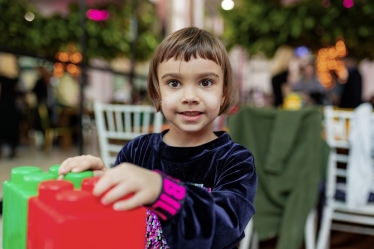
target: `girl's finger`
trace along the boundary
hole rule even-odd
[[[61,174],[65,174],[71,172],[80,172],[85,170],[89,168],[91,163],[91,161],[90,159],[83,156],[78,156],[76,157],[70,158],[65,161],[61,165],[59,169],[59,173]]]
[[[96,170],[105,170],[106,168],[101,159],[93,156],[88,155],[86,156],[79,156],[67,159],[61,165],[59,170],[59,174],[63,175],[68,173],[69,172],[81,172],[89,169]]]
[[[118,169],[119,168],[114,168],[114,169],[106,171],[103,175],[95,185],[95,186],[92,193],[96,196],[100,196],[101,195],[108,190],[113,186],[118,184],[124,180],[123,177],[123,175],[117,173]]]
[[[70,157],[72,158],[69,158],[63,161],[60,166],[59,168],[59,172],[60,176],[61,174],[65,174],[69,172],[70,171],[69,164],[73,159],[74,161],[74,157]]]
[[[135,189],[132,187],[130,187],[134,185],[126,182],[123,182],[119,184],[110,189],[102,198],[101,200],[103,204],[109,204],[114,202],[120,199],[130,193],[135,192]]]
[[[135,194],[135,195],[128,199],[115,202],[113,206],[114,209],[124,211],[133,209],[143,205],[145,201],[145,197],[143,193],[139,192]]]
[[[88,169],[92,169],[95,168],[95,161],[90,158],[83,156],[82,156],[71,162],[70,161],[70,165],[69,165],[72,172],[81,172]]]

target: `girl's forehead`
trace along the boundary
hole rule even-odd
[[[190,68],[196,68],[196,70],[203,70],[207,69],[218,70],[222,69],[220,65],[218,65],[215,61],[199,57],[197,58],[191,58],[191,59],[187,61],[185,60],[172,58],[166,61],[159,63],[158,67],[158,71],[168,69],[174,69],[179,68],[177,69]]]
[[[208,59],[200,58],[193,59],[186,61],[179,59],[170,59],[166,61],[159,64],[157,72],[157,76],[160,80],[169,76],[178,77],[200,77],[203,75],[215,75],[219,78],[223,79],[224,75],[224,70],[214,61]]]
[[[209,64],[221,67],[221,65],[220,65],[214,60],[209,59],[198,56],[196,58],[192,56],[187,60],[186,60],[181,56],[177,57],[178,58],[173,57],[171,58],[158,63],[159,68],[161,64],[162,65],[176,65],[180,66],[183,64],[205,64]]]

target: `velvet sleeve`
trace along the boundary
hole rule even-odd
[[[257,183],[257,176],[255,172],[253,156],[247,151],[244,150],[228,157],[226,164],[217,177],[217,181],[214,186],[211,193],[202,188],[186,184],[187,192],[183,205],[178,214],[166,221],[161,221],[163,232],[170,248],[182,248],[186,249],[205,248],[215,248],[213,249],[227,248],[232,249],[244,236],[243,232],[247,224],[254,214],[255,210],[253,205]]]

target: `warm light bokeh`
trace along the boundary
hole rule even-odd
[[[344,82],[347,76],[347,71],[341,59],[346,56],[347,52],[345,44],[343,40],[338,40],[334,46],[326,48],[322,48],[318,51],[317,56],[317,60],[316,67],[317,75],[322,85],[326,88],[330,88],[334,87],[334,83],[332,73],[336,74],[338,78],[337,81],[340,82]]]
[[[81,53],[76,51],[77,49],[75,45],[71,43],[70,42],[67,46],[67,52],[59,52],[55,54],[55,57],[57,61],[59,61],[54,64],[54,70],[53,72],[54,76],[59,78],[62,77],[66,70],[70,75],[74,77],[78,77],[80,74],[80,68],[75,64],[78,64],[82,62],[82,58],[83,58]]]

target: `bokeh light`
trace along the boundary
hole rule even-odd
[[[103,21],[108,19],[109,17],[109,12],[106,10],[91,9],[87,11],[86,14],[89,19],[96,21]]]
[[[221,5],[222,9],[226,10],[230,10],[233,9],[234,5],[234,4],[233,0],[223,0],[221,3]]]
[[[296,56],[300,58],[306,56],[309,52],[308,48],[305,46],[300,46],[296,48],[295,48],[294,52]]]
[[[34,13],[30,12],[27,12],[24,17],[25,19],[26,20],[30,22],[34,20],[35,16]]]
[[[343,6],[346,8],[351,8],[355,5],[354,4],[353,0],[344,0],[343,2]]]
[[[63,76],[65,72],[65,71],[74,77],[78,77],[79,76],[81,71],[78,65],[75,65],[81,63],[83,58],[81,53],[79,52],[75,52],[76,50],[76,46],[71,43],[66,46],[68,47],[67,48],[68,52],[59,52],[55,54],[55,57],[58,62],[55,63],[53,68],[53,72],[54,76],[59,78]]]
[[[61,62],[65,62],[69,61],[69,53],[65,52],[60,52],[58,56],[58,60],[63,61]]]
[[[77,52],[71,55],[70,56],[70,61],[73,63],[77,64],[81,62],[82,58],[82,57],[81,53]]]
[[[337,77],[336,82],[344,82],[348,74],[343,62],[342,63],[341,58],[345,57],[347,53],[346,47],[343,39],[339,39],[334,46],[326,48],[322,48],[318,51],[317,56],[317,64],[316,62],[317,75],[322,85],[326,88],[330,88],[334,87],[334,83],[332,73],[335,73]]]

